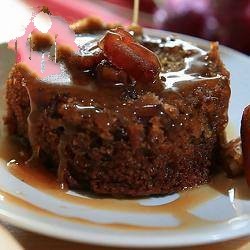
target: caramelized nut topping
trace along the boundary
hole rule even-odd
[[[145,83],[150,83],[154,82],[159,75],[161,67],[160,63],[157,57],[154,53],[138,43],[136,43],[131,35],[127,32],[120,28],[115,29],[107,32],[103,39],[100,41],[99,46],[104,52],[105,55],[113,65],[120,69],[123,69],[126,73],[137,81]]]
[[[106,85],[110,85],[128,83],[129,80],[127,75],[125,71],[117,69],[113,65],[109,64],[106,60],[104,60],[100,63],[99,63],[96,69],[97,78],[98,82]]]
[[[30,45],[33,51],[45,51],[49,50],[54,43],[55,42],[52,36],[48,33],[44,33],[37,31],[31,33],[31,43]]]
[[[225,171],[229,177],[235,177],[241,175],[243,171],[242,161],[242,155],[241,142],[240,138],[238,138],[228,142],[223,145],[222,146],[221,152],[222,164],[224,168]]]
[[[87,18],[81,19],[74,23],[70,25],[70,27],[76,34],[80,34],[83,33],[97,31],[106,29],[105,28],[105,26],[101,19],[100,19],[96,17],[89,17]]]

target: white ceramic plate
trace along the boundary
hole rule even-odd
[[[103,199],[92,197],[86,197],[73,192],[66,193],[53,189],[53,185],[44,189],[39,189],[39,185],[31,180],[23,180],[11,174],[6,167],[6,159],[2,159],[0,171],[0,217],[15,225],[32,231],[59,238],[102,245],[123,246],[158,247],[163,246],[184,246],[209,243],[230,239],[250,234],[250,192],[245,183],[244,179],[231,180],[221,176],[216,177],[211,184],[178,194],[161,197],[152,197],[147,199],[131,200]],[[227,67],[231,73],[232,96],[229,110],[231,133],[234,127],[234,136],[238,135],[241,116],[243,108],[250,102],[250,61],[249,57],[228,48],[221,46],[221,55]],[[203,40],[183,35],[178,36],[201,46],[208,47],[209,43]],[[154,30],[146,30],[149,34],[166,37],[166,32]]]

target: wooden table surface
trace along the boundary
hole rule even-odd
[[[17,228],[7,223],[0,222],[0,224],[6,228],[25,250],[108,250],[106,249],[115,250],[128,250],[124,248],[117,248],[103,247],[91,245],[75,243],[67,241],[56,239],[33,233]],[[175,248],[175,250],[234,250],[250,250],[250,236],[244,238],[216,244],[204,246],[191,247],[185,248]],[[5,250],[1,245],[0,248],[1,250]],[[169,247],[164,249],[170,249]]]

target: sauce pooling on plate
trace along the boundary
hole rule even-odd
[[[61,200],[74,204],[91,207],[91,208],[112,211],[128,212],[152,214],[152,216],[157,213],[162,214],[170,214],[174,216],[181,222],[178,226],[164,227],[146,227],[121,224],[105,224],[102,226],[119,229],[128,230],[158,230],[163,229],[180,230],[184,230],[201,226],[210,223],[216,223],[196,217],[190,213],[191,210],[223,194],[229,195],[229,190],[234,190],[235,195],[234,199],[249,199],[249,193],[246,185],[242,179],[232,180],[220,175],[214,178],[211,184],[180,193],[172,202],[168,202],[168,198],[164,204],[164,202],[157,205],[150,205],[149,200],[146,205],[142,205],[144,199],[140,199],[136,200],[103,198],[86,193],[73,193],[66,190],[61,190],[54,176],[49,170],[44,168],[41,163],[37,162],[35,167],[24,163],[24,159],[28,157],[23,151],[21,147],[9,138],[1,142],[4,142],[5,147],[0,149],[0,155],[2,159],[10,159],[13,155],[20,156],[8,162],[8,168],[10,173],[30,186]],[[62,218],[74,222],[86,224],[91,223],[87,220],[77,219],[53,214],[43,209],[22,200],[0,190],[1,195],[5,198],[6,201],[42,215]],[[158,197],[158,199],[163,199],[163,197]]]

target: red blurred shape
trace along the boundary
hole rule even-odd
[[[35,0],[37,1],[29,0],[25,0],[25,2],[32,6],[41,8],[41,6],[47,6],[50,11],[53,15],[61,16],[71,23],[85,17],[90,16],[97,16],[102,18],[106,22],[129,24],[129,22],[127,19],[113,13],[107,9],[102,6],[104,5],[99,2],[90,1],[86,0],[82,1],[76,0],[65,1],[59,0]]]

